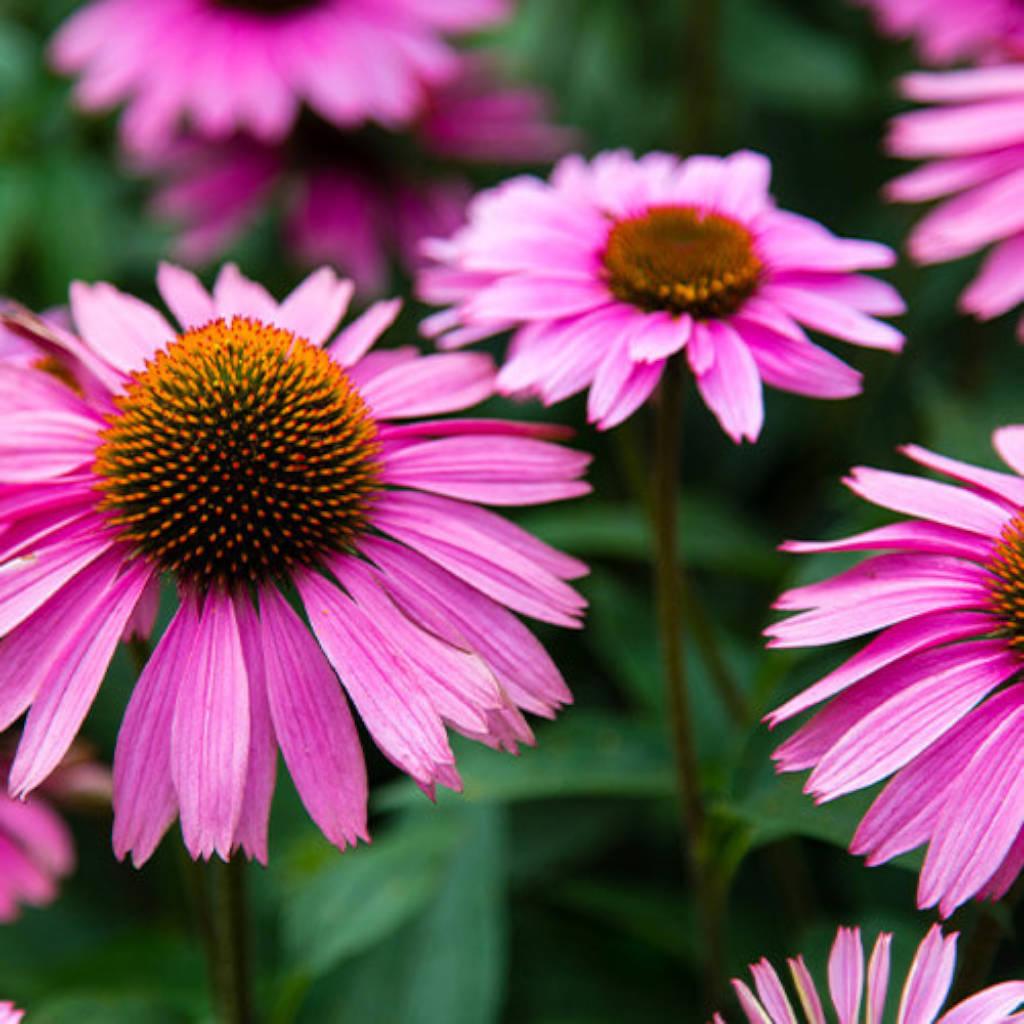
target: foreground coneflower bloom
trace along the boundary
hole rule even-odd
[[[202,263],[220,256],[269,208],[281,213],[285,246],[305,265],[329,263],[353,279],[361,293],[376,295],[386,291],[394,259],[410,274],[422,265],[419,247],[424,238],[451,233],[461,224],[473,189],[460,166],[494,163],[529,165],[549,162],[570,148],[571,133],[553,123],[545,94],[537,90],[503,82],[496,65],[477,56],[466,60],[456,80],[443,88],[431,90],[424,112],[400,135],[344,132],[304,116],[284,142],[268,145],[245,135],[214,143],[193,135],[183,138],[157,159],[142,162],[139,169],[154,176],[159,183],[152,208],[176,229],[175,254],[187,263]]]
[[[1024,982],[1016,981],[994,985],[967,998],[940,1016],[953,979],[956,956],[956,934],[945,937],[937,926],[932,927],[917,949],[898,1001],[889,999],[889,1014],[887,1010],[892,934],[879,933],[866,967],[860,929],[839,928],[830,954],[827,974],[829,994],[838,1024],[881,1024],[886,1018],[908,1024],[1008,1024],[1021,1018],[1013,1013],[1024,1001]],[[796,1004],[809,1024],[826,1024],[823,1000],[802,956],[787,960],[795,999],[791,1000],[779,975],[766,958],[750,966],[755,992],[737,978],[732,983],[741,1007],[750,1024],[797,1024]],[[723,1018],[716,1014],[713,1024],[724,1024]]]
[[[16,1008],[13,1003],[7,1002],[0,1002],[0,1024],[20,1024],[24,1017],[24,1013]]]
[[[428,250],[438,265],[420,275],[420,292],[427,301],[453,307],[426,320],[423,330],[443,347],[457,347],[509,329],[517,331],[498,381],[503,393],[530,393],[550,404],[589,388],[588,418],[605,429],[623,421],[651,395],[669,358],[684,352],[706,403],[733,440],[756,440],[763,422],[762,381],[780,389],[823,398],[844,398],[860,392],[860,374],[808,340],[803,325],[860,345],[899,351],[901,333],[868,314],[899,314],[904,306],[891,286],[855,271],[892,265],[895,256],[885,245],[837,238],[816,222],[777,209],[769,193],[770,163],[761,155],[742,151],[724,159],[699,155],[683,160],[657,152],[638,159],[616,150],[588,162],[574,155],[559,162],[549,182],[522,176],[478,196],[470,207],[468,224],[447,241],[432,241]]]
[[[922,59],[930,64],[949,64],[962,59],[983,59],[1024,54],[1024,9],[1019,0],[854,0],[873,11],[880,31],[898,38],[912,38]]]
[[[912,99],[935,104],[935,108],[903,114],[892,121],[887,141],[889,151],[898,156],[932,161],[888,184],[887,198],[903,202],[943,201],[912,230],[907,247],[915,261],[928,264],[954,260],[994,246],[976,277],[960,297],[961,310],[982,319],[994,318],[1018,306],[1024,298],[1024,219],[1020,200],[1024,188],[1024,64],[1009,64],[961,71],[911,74],[902,80],[903,94]],[[1018,335],[1024,339],[1024,321],[1018,324]]]
[[[845,483],[862,499],[913,518],[847,538],[823,542],[787,542],[782,549],[800,553],[885,550],[835,577],[785,592],[775,606],[799,613],[768,628],[772,647],[797,647],[835,643],[881,631],[861,651],[768,717],[773,726],[831,698],[830,703],[780,747],[775,755],[780,771],[813,769],[805,789],[821,803],[892,777],[858,827],[851,849],[874,865],[928,843],[917,894],[920,907],[939,906],[945,916],[971,897],[1001,897],[1015,880],[1024,862],[1024,686],[1024,427],[1006,427],[995,433],[995,446],[1014,474],[983,469],[910,446],[902,450],[912,460],[955,480],[959,485],[863,467],[854,469]]]
[[[542,647],[512,612],[570,627],[578,625],[584,602],[565,581],[585,568],[480,505],[524,505],[584,494],[587,457],[549,442],[553,428],[491,420],[436,418],[474,405],[493,392],[492,363],[477,355],[420,356],[414,348],[368,351],[399,310],[396,302],[377,303],[326,345],[348,303],[352,285],[325,269],[313,274],[280,304],[231,265],[222,269],[211,295],[184,270],[164,265],[157,286],[181,326],[175,329],[156,309],[105,284],[72,286],[70,306],[78,336],[20,315],[8,322],[75,355],[107,393],[91,402],[48,372],[0,366],[5,402],[0,441],[0,724],[28,714],[9,780],[14,795],[27,794],[48,776],[79,729],[119,639],[158,576],[175,580],[181,604],[140,676],[122,724],[114,764],[115,851],[145,861],[177,814],[192,855],[228,857],[236,847],[264,861],[278,747],[312,818],[339,847],[365,836],[368,783],[346,692],[381,750],[431,794],[436,784],[460,787],[445,726],[506,750],[532,738],[519,709],[548,716],[571,697]]]
[[[451,80],[459,71],[460,59],[444,40],[444,33],[473,31],[508,15],[508,0],[465,0],[425,3],[420,0],[146,0],[95,0],[76,12],[57,34],[52,47],[52,60],[62,72],[81,75],[76,91],[77,102],[85,109],[102,110],[124,102],[123,139],[130,150],[147,153],[168,143],[183,120],[202,136],[223,138],[241,129],[262,140],[280,140],[288,132],[304,102],[333,124],[351,126],[372,120],[389,127],[405,123],[424,108],[428,88]]]

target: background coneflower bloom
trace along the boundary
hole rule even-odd
[[[268,207],[282,209],[284,242],[298,260],[310,266],[328,262],[353,279],[361,294],[380,294],[388,285],[393,256],[410,275],[422,264],[418,246],[427,236],[448,234],[460,225],[473,187],[465,175],[470,165],[547,163],[571,147],[572,133],[554,124],[544,92],[503,82],[496,65],[478,55],[464,59],[457,79],[443,87],[430,90],[425,108],[401,135],[378,132],[342,132],[311,117],[302,117],[286,139],[271,145],[241,134],[224,141],[208,141],[194,135],[184,136],[156,159],[140,162],[140,170],[154,175],[159,183],[152,209],[176,228],[175,254],[188,263],[202,263],[221,255]]]
[[[953,980],[956,957],[956,934],[944,937],[938,926],[933,926],[919,945],[898,999],[898,1014],[887,1016],[906,1024],[960,1024],[1006,1024],[1021,1019],[1013,1013],[1024,1000],[1024,981],[1000,983],[973,994],[939,1016]],[[881,1024],[886,1017],[892,933],[879,933],[866,967],[860,929],[839,928],[828,962],[828,988],[838,1024]],[[765,958],[749,967],[754,981],[754,992],[740,979],[731,982],[749,1024],[798,1024],[794,1001],[809,1024],[826,1024],[824,1005],[813,977],[801,955],[788,960],[795,998],[792,1002],[775,968]],[[724,1024],[723,1018],[716,1014],[714,1024]]]
[[[22,906],[44,906],[56,900],[59,883],[74,870],[76,857],[71,833],[52,801],[99,799],[108,807],[110,796],[110,777],[108,771],[90,760],[75,748],[39,790],[26,800],[15,800],[0,792],[0,923],[6,923],[18,918]],[[0,751],[0,777],[5,779],[10,762],[6,754]]]
[[[20,1024],[24,1017],[24,1013],[16,1008],[13,1003],[7,1002],[0,1002],[0,1024]]]
[[[519,709],[550,717],[571,696],[545,651],[512,612],[577,627],[585,602],[566,582],[586,569],[481,505],[527,505],[583,494],[586,456],[551,443],[555,428],[491,420],[443,418],[493,394],[492,362],[479,355],[420,356],[414,348],[369,351],[398,312],[398,302],[378,303],[329,342],[353,288],[327,268],[313,274],[280,303],[228,264],[209,294],[189,272],[164,265],[157,286],[181,328],[149,305],[106,284],[73,284],[69,304],[78,335],[21,315],[8,322],[75,355],[107,391],[91,401],[46,371],[0,365],[5,403],[0,432],[0,723],[28,713],[9,779],[14,795],[28,794],[51,773],[82,724],[119,639],[159,575],[175,580],[181,603],[138,680],[120,731],[114,765],[114,850],[144,862],[177,814],[191,854],[228,857],[236,847],[264,861],[278,747],[309,813],[330,840],[342,847],[366,835],[366,774],[346,691],[380,749],[425,790],[460,785],[445,726],[510,751],[532,737]]]
[[[466,225],[449,240],[428,243],[437,265],[420,275],[420,293],[429,302],[453,307],[425,320],[424,331],[443,347],[457,347],[508,329],[516,332],[498,382],[503,393],[530,393],[551,404],[589,387],[588,419],[605,429],[623,421],[651,395],[669,358],[684,352],[704,400],[732,439],[757,439],[763,422],[762,384],[822,398],[848,397],[860,391],[861,375],[809,340],[804,326],[860,345],[899,351],[902,334],[871,316],[901,313],[904,304],[891,286],[856,271],[892,265],[894,254],[882,244],[837,238],[816,222],[777,209],[769,193],[770,163],[759,154],[741,151],[725,159],[699,155],[682,161],[664,152],[640,157],[614,150],[587,162],[575,155],[561,160],[548,182],[520,176],[474,198]]]
[[[880,32],[899,38],[912,38],[922,59],[930,64],[949,64],[964,59],[990,58],[1000,55],[1024,55],[1024,10],[1018,0],[871,0],[855,0],[858,4],[873,10]]]
[[[862,499],[913,518],[846,538],[823,542],[787,542],[782,549],[799,553],[884,550],[838,576],[783,593],[775,607],[799,613],[766,629],[774,648],[830,644],[881,631],[858,653],[767,717],[774,726],[831,697],[830,703],[783,744],[774,755],[782,772],[813,768],[805,789],[821,803],[892,777],[861,822],[851,846],[873,865],[928,843],[918,889],[919,906],[939,906],[944,916],[972,897],[1000,898],[1015,880],[1024,862],[1024,690],[1021,680],[1024,633],[1024,427],[1006,427],[995,433],[995,448],[1015,472],[1011,474],[979,468],[909,445],[902,450],[912,460],[955,480],[958,485],[865,467],[855,468],[845,482]]]
[[[241,129],[267,142],[283,138],[294,122],[303,102],[336,126],[354,126],[370,120],[389,126],[402,125],[423,109],[428,88],[452,79],[459,69],[459,55],[445,42],[445,33],[473,31],[508,16],[508,0],[462,0],[428,4],[417,0],[147,0],[96,0],[75,13],[54,37],[52,61],[63,72],[80,75],[75,98],[84,109],[102,110],[124,102],[123,139],[130,151],[148,152],[168,144],[183,121],[203,136],[224,138]]]
[[[976,277],[960,297],[961,310],[986,320],[1016,308],[1024,297],[1024,112],[1024,64],[1008,64],[975,69],[907,75],[902,81],[902,92],[910,99],[935,105],[932,109],[909,112],[892,120],[886,145],[894,156],[931,161],[924,166],[889,183],[887,197],[901,202],[943,201],[913,229],[907,244],[912,258],[921,263],[947,262],[994,246]],[[1018,335],[1024,339],[1024,323],[1018,323]]]

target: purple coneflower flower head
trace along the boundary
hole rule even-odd
[[[99,110],[126,104],[121,134],[128,150],[147,153],[169,144],[183,120],[202,137],[223,138],[242,130],[264,141],[278,141],[288,134],[304,102],[330,123],[347,127],[373,121],[389,127],[405,124],[424,108],[429,88],[452,80],[460,69],[460,58],[445,40],[445,33],[473,31],[508,16],[508,0],[446,0],[442,4],[420,0],[146,0],[94,0],[71,17],[54,38],[51,57],[58,70],[79,76],[75,99],[84,109]]]
[[[819,803],[889,780],[859,825],[851,846],[873,866],[927,843],[917,896],[920,907],[939,906],[944,917],[969,898],[1000,898],[1017,877],[1024,861],[1024,596],[1024,426],[997,430],[994,445],[1013,473],[984,469],[908,445],[903,454],[956,483],[862,467],[855,468],[845,482],[858,497],[910,518],[843,539],[821,542],[787,542],[782,549],[797,553],[882,551],[836,577],[784,592],[775,607],[798,613],[767,628],[773,648],[830,644],[877,633],[858,653],[767,717],[772,726],[826,700],[830,702],[775,751],[779,771],[813,770],[805,788]]]
[[[423,264],[419,248],[424,238],[450,234],[462,223],[473,186],[450,162],[534,164],[547,162],[569,149],[573,134],[553,122],[545,93],[526,87],[504,83],[494,63],[478,55],[465,60],[457,78],[445,87],[431,90],[424,110],[403,135],[385,139],[371,133],[344,133],[304,117],[282,144],[266,144],[244,135],[212,142],[193,135],[182,138],[157,158],[140,163],[140,170],[155,175],[159,183],[152,207],[158,216],[176,226],[175,255],[187,263],[203,263],[220,256],[267,208],[280,208],[286,247],[304,265],[332,264],[353,280],[362,295],[379,295],[387,289],[394,259],[411,275]],[[407,149],[416,154],[412,159],[401,154]]]
[[[578,627],[585,602],[566,581],[586,573],[583,564],[550,548],[485,506],[527,505],[580,495],[588,457],[553,443],[558,427],[451,417],[494,393],[491,360],[474,354],[421,356],[413,347],[370,351],[399,310],[397,301],[378,303],[332,338],[353,286],[325,268],[313,274],[281,303],[228,264],[209,294],[189,272],[165,264],[157,286],[179,327],[155,308],[106,284],[72,284],[70,306],[77,334],[16,314],[8,323],[75,356],[104,391],[92,401],[45,370],[0,365],[6,403],[0,442],[0,723],[28,714],[9,778],[13,795],[28,794],[52,772],[81,725],[121,636],[152,621],[154,584],[162,577],[175,581],[181,603],[139,678],[122,723],[114,763],[114,850],[143,863],[177,815],[192,855],[228,857],[237,847],[264,861],[278,748],[308,811],[329,839],[342,847],[366,836],[367,778],[346,692],[380,750],[425,790],[460,786],[446,727],[509,751],[532,738],[521,711],[549,717],[571,697],[552,661],[515,613],[569,627]]]
[[[53,802],[58,801],[91,798],[110,806],[110,776],[108,771],[92,761],[76,749],[65,760],[38,791],[26,800],[16,800],[0,792],[0,923],[7,923],[17,918],[23,906],[42,907],[57,899],[59,884],[74,870],[76,859],[72,835]],[[11,759],[0,750],[0,778],[6,778]]]
[[[860,928],[839,928],[830,954],[827,975],[828,990],[837,1024],[880,1024],[888,1018],[902,1024],[1008,1024],[1021,1018],[1013,1013],[1024,1000],[1024,982],[1016,981],[993,985],[967,998],[941,1015],[953,979],[956,956],[956,935],[944,936],[938,926],[933,926],[919,945],[898,1000],[889,1000],[891,1013],[886,1014],[890,972],[890,954],[893,935],[880,932],[866,966]],[[811,1024],[827,1024],[824,1002],[802,955],[788,960],[794,997],[792,1001],[776,970],[765,958],[749,967],[755,984],[753,992],[741,979],[731,982],[749,1024],[798,1024],[799,1019]],[[726,1024],[716,1013],[713,1024]],[[802,1016],[798,1017],[794,1004],[800,1008]]]
[[[474,198],[466,225],[448,240],[428,243],[436,265],[421,273],[420,292],[427,301],[451,307],[426,320],[422,329],[444,348],[458,347],[506,330],[516,331],[498,383],[503,393],[536,395],[549,405],[589,388],[588,417],[602,429],[621,423],[652,394],[668,359],[683,352],[706,403],[733,441],[757,439],[763,422],[762,384],[821,398],[845,398],[860,392],[860,374],[809,340],[805,326],[859,345],[899,351],[902,334],[873,316],[901,313],[904,303],[890,286],[858,271],[892,265],[895,255],[882,244],[838,238],[811,220],[777,209],[769,193],[770,164],[764,156],[743,151],[724,159],[700,155],[684,160],[659,152],[639,159],[617,150],[588,161],[573,155],[560,161],[549,181],[520,176]]]
[[[890,152],[898,156],[931,162],[889,183],[887,197],[899,202],[941,201],[915,226],[907,242],[911,256],[920,263],[939,263],[957,259],[992,247],[977,276],[959,298],[962,310],[984,321],[1016,308],[1024,298],[1024,219],[1021,200],[1024,184],[1024,64],[1008,64],[974,69],[906,75],[901,84],[906,97],[935,105],[930,109],[901,114],[891,123],[887,143]],[[1024,339],[1024,320],[1018,324],[1018,335]]]
[[[890,36],[913,39],[920,57],[929,64],[950,64],[963,59],[985,59],[1006,55],[1024,55],[1024,10],[1018,0],[880,0],[854,0],[859,4],[870,9],[874,14],[880,31]]]
[[[24,1017],[24,1013],[16,1008],[12,1002],[0,1002],[0,1024],[20,1024]]]

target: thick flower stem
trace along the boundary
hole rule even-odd
[[[213,904],[213,920],[216,939],[214,970],[219,1008],[219,1017],[223,1024],[252,1024],[254,1019],[250,991],[248,936],[248,920],[245,881],[246,861],[237,857],[226,864],[212,861],[209,866]]]
[[[682,410],[684,379],[678,358],[669,361],[657,394],[652,509],[655,550],[655,580],[664,675],[679,802],[684,851],[696,902],[704,962],[706,996],[711,1000],[719,984],[721,957],[721,932],[717,886],[708,871],[707,819],[703,801],[686,676],[683,643],[683,604],[679,563],[678,524]]]

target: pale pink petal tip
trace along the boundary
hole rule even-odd
[[[877,317],[900,314],[906,306],[891,286],[859,272],[893,265],[895,253],[880,244],[838,237],[809,219],[777,209],[769,193],[770,163],[761,155],[744,151],[725,158],[701,156],[683,160],[660,152],[637,158],[623,151],[600,154],[589,162],[575,155],[561,160],[548,181],[517,177],[474,198],[465,224],[446,239],[435,239],[423,250],[430,262],[418,278],[421,298],[445,308],[428,318],[421,329],[443,349],[460,347],[509,330],[515,334],[497,382],[501,394],[535,396],[548,405],[587,390],[589,421],[606,430],[619,424],[649,400],[660,383],[667,359],[685,359],[705,403],[734,442],[757,441],[764,423],[763,385],[825,399],[845,398],[860,392],[860,375],[811,341],[805,328],[860,346],[899,352],[904,336]],[[738,242],[729,273],[714,281],[716,302],[709,304],[691,278],[698,271],[675,262],[655,240],[676,229],[688,237],[710,218]]]
[[[892,934],[878,934],[865,975],[860,929],[839,928],[828,964],[828,984],[838,1024],[880,1024],[890,1018],[909,1024],[979,1024],[1007,1024],[1019,1018],[1014,1013],[1024,1002],[1024,982],[1013,981],[995,985],[972,995],[942,1014],[955,967],[956,935],[944,937],[937,926],[932,927],[919,946],[899,997],[898,1015],[890,1017],[892,1002],[888,994]],[[801,1018],[809,1024],[826,1024],[827,1019],[814,978],[801,956],[788,960],[796,1001],[792,1001],[776,971],[765,959],[750,967],[756,988],[756,996],[742,980],[733,979],[732,986],[748,1024],[797,1024]],[[800,1005],[803,1016],[798,1018],[793,1005]],[[725,1021],[716,1014],[714,1022]]]

